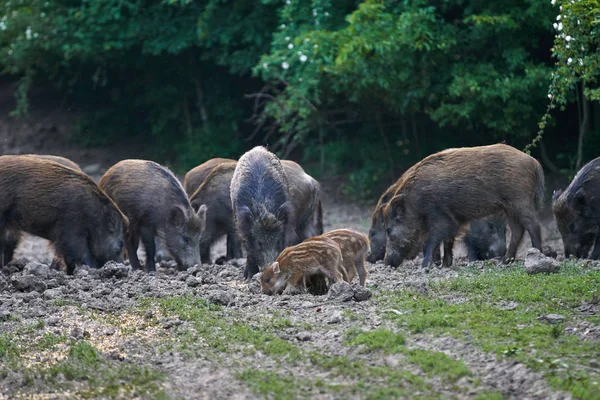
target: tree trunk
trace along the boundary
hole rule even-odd
[[[585,88],[583,82],[581,85],[581,90],[577,97],[580,111],[578,114],[579,124],[579,132],[577,154],[576,168],[578,172],[581,169],[583,161],[583,146],[585,137],[589,130],[590,109],[589,102],[584,93]]]
[[[395,182],[395,167],[394,162],[391,151],[390,145],[381,123],[381,116],[378,111],[376,114],[376,121],[377,127],[384,143],[388,160],[390,171],[390,176],[391,182]]]
[[[560,171],[548,156],[545,145],[545,144],[542,138],[539,142],[540,146],[540,152],[543,164],[552,172],[555,173],[560,174]]]
[[[202,87],[200,81],[194,78],[194,82],[196,91],[197,103],[200,115],[202,120],[204,124],[208,123],[209,118],[208,115],[204,102],[204,95]]]
[[[183,109],[185,118],[187,134],[188,138],[192,136],[193,126],[192,128],[191,118],[188,100],[186,96],[184,96],[183,103]]]

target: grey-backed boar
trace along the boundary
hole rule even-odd
[[[20,230],[11,229],[7,229],[5,234],[4,243],[3,262],[6,263],[11,261],[13,257],[14,252],[20,241],[22,236]],[[76,170],[82,172],[80,167],[72,161],[64,157],[51,155],[27,154],[20,156],[29,157],[35,157],[40,159],[52,161],[56,162],[65,166]]]
[[[536,206],[540,205],[543,197],[544,177],[540,164],[532,157],[508,145],[498,144],[487,146],[450,149],[428,156],[405,172],[402,177],[394,196],[384,208],[383,215],[387,238],[386,252],[384,262],[397,267],[403,260],[415,257],[419,250],[424,248],[423,267],[428,271],[433,252],[443,240],[444,244],[444,264],[449,265],[445,254],[451,254],[452,244],[461,227],[474,220],[501,212],[507,216],[511,232],[511,239],[505,259],[514,258],[525,229],[529,232],[534,247],[542,251],[541,230],[537,217]]]
[[[305,280],[315,275],[323,275],[328,278],[330,284],[343,281],[345,272],[342,262],[342,253],[339,245],[331,239],[320,237],[305,241],[297,245],[288,247],[281,252],[276,261],[264,268],[261,278],[261,288],[263,293],[271,295],[281,293],[305,293]]]
[[[501,215],[497,215],[477,220],[470,223],[467,231],[463,239],[467,250],[469,261],[484,260],[504,256],[506,252],[506,232],[507,222],[505,217]]]
[[[208,205],[206,229],[202,237],[201,252],[203,260],[210,260],[210,247],[221,235],[227,235],[227,259],[243,257],[241,246],[235,234],[235,226],[231,207],[230,190],[230,183],[238,161],[222,158],[210,160],[188,172],[185,181],[190,189],[197,183],[197,188],[190,196],[191,205],[196,209],[203,204]],[[287,245],[293,245],[309,237],[321,234],[323,230],[323,226],[320,185],[295,162],[287,160],[280,160],[289,184],[290,201],[293,211],[294,221],[289,222],[295,227],[287,239]]]
[[[122,261],[124,237],[128,222],[115,203],[87,175],[52,161],[30,156],[7,156],[0,156],[0,237],[4,238],[6,229],[26,232],[49,240],[55,249],[58,256],[62,258],[67,266],[67,273],[72,274],[76,266],[84,264],[93,267],[100,267],[109,260]],[[4,254],[4,244],[2,243],[2,254]]]
[[[232,210],[238,236],[246,253],[247,260],[243,278],[249,279],[254,275],[259,272],[259,268],[274,261],[288,242],[287,238],[295,234],[292,222],[294,218],[290,198],[289,183],[283,167],[279,159],[272,153],[259,146],[247,152],[240,158],[234,172],[231,183],[230,192],[232,204]]]
[[[231,180],[237,164],[236,160],[218,159],[222,161],[217,165],[211,164],[212,168],[201,182],[197,176],[206,170],[199,168],[213,161],[210,160],[186,174],[188,185],[192,182],[200,184],[190,196],[190,200],[193,208],[197,209],[204,204],[207,206],[206,217],[206,226],[200,242],[200,249],[203,262],[211,263],[210,253],[211,247],[221,236],[226,235],[227,244],[226,257],[228,259],[243,257],[242,249],[237,238],[233,221],[232,206],[230,195]]]
[[[364,287],[368,276],[368,271],[365,265],[366,258],[370,248],[369,241],[366,235],[349,229],[337,229],[306,240],[306,241],[319,240],[323,238],[330,239],[338,244],[341,250],[343,259],[343,264],[346,274],[348,283],[352,283],[353,278],[358,274],[360,285]]]
[[[579,258],[585,258],[589,256],[593,259],[600,259],[600,158],[596,158],[584,166],[576,175],[568,187],[562,192],[554,192],[552,208],[563,242],[565,257],[573,255]],[[592,255],[588,254],[593,245]]]
[[[141,238],[146,252],[146,271],[155,271],[155,236],[163,238],[168,251],[174,258],[181,271],[201,263],[199,247],[199,242],[205,222],[206,207],[201,207],[198,211],[194,211],[181,184],[169,170],[155,162],[144,160],[123,160],[111,167],[101,179],[99,185],[115,202],[130,221],[130,227],[126,243],[127,251],[133,269],[140,269],[141,265],[136,252]]]

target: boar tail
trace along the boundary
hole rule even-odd
[[[534,197],[534,203],[538,210],[542,207],[544,199],[544,193],[545,181],[543,169],[539,163],[536,163],[535,175],[536,181],[536,189]]]
[[[317,231],[317,235],[320,235],[324,233],[323,224],[323,219],[322,204],[320,198],[317,202],[315,209],[315,213],[314,218],[316,219],[315,224]]]

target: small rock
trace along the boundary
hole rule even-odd
[[[45,320],[46,325],[51,326],[56,326],[60,324],[60,318],[56,317],[49,317],[49,318]]]
[[[530,248],[527,252],[525,263],[525,269],[528,274],[551,273],[555,273],[559,271],[560,265],[558,261],[550,257],[544,256],[539,250],[534,248]]]
[[[190,275],[194,275],[195,276],[201,273],[202,271],[202,267],[198,266],[200,265],[195,265],[187,270],[187,271]]]
[[[371,298],[372,296],[372,292],[368,289],[358,285],[355,285],[351,288],[353,288],[354,296],[354,300],[358,302],[365,301]]]
[[[192,275],[190,275],[186,280],[186,284],[191,287],[196,287],[202,284],[202,280]]]
[[[78,278],[81,278],[89,276],[89,272],[87,267],[77,267],[74,272],[74,276]]]
[[[329,299],[336,300],[342,302],[351,300],[354,296],[354,292],[350,284],[346,282],[337,282],[332,285],[329,290]]]
[[[3,309],[1,310],[0,311],[0,321],[3,322],[9,320],[11,317],[11,315],[10,311]]]
[[[24,275],[20,276],[15,276],[11,277],[11,284],[18,290],[24,292],[34,291],[43,292],[47,289],[46,283],[36,276],[32,275]]]
[[[335,312],[331,317],[331,318],[327,320],[327,324],[337,324],[342,322],[343,321],[343,317],[341,313],[342,312]]]
[[[563,321],[566,317],[562,315],[558,314],[547,314],[549,315],[542,316],[537,318],[538,320],[547,322],[551,324],[555,324]]]
[[[216,304],[227,306],[233,303],[235,301],[234,300],[233,296],[226,292],[222,290],[218,290],[210,293],[208,297],[208,300],[213,303]]]
[[[23,274],[30,274],[44,279],[48,278],[48,276],[50,272],[50,268],[46,265],[36,261],[32,261],[25,266]]]
[[[262,272],[261,274],[260,272],[253,276],[251,280],[248,284],[248,286],[250,293],[254,294],[258,294],[262,293],[261,280]]]
[[[79,327],[74,327],[70,333],[71,337],[77,340],[81,340],[85,338],[89,338],[91,336],[89,332],[84,330]]]
[[[600,363],[595,359],[590,359],[589,363],[590,367],[595,368],[600,368]]]
[[[107,336],[111,336],[115,334],[116,332],[117,331],[113,328],[108,328],[103,331],[103,335]]]
[[[62,292],[63,291],[59,288],[55,288],[53,289],[48,289],[43,292],[43,295],[44,299],[49,300],[51,300],[56,299],[56,298],[61,296]]]
[[[129,274],[129,268],[123,264],[117,263],[113,261],[108,261],[99,271],[100,277],[105,278],[110,278],[114,276],[115,278],[119,279],[127,277]]]
[[[300,332],[296,335],[296,339],[300,341],[308,341],[312,340],[312,335],[308,332]]]
[[[178,326],[182,324],[184,322],[179,319],[180,318],[174,317],[176,318],[165,318],[162,322],[163,328],[165,329],[169,329],[174,326]]]

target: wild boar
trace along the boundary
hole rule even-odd
[[[552,210],[563,241],[565,257],[572,255],[578,258],[600,259],[600,242],[599,238],[600,232],[600,157],[586,164],[576,175],[570,184],[564,191],[558,191],[553,194]],[[588,254],[593,245],[592,255]]]
[[[230,195],[231,180],[237,164],[235,160],[218,159],[223,161],[212,168],[210,172],[190,196],[190,200],[193,208],[198,209],[203,204],[207,206],[206,217],[206,227],[201,238],[200,245],[201,257],[204,262],[211,263],[210,251],[213,244],[223,235],[227,235],[227,246],[226,259],[243,257],[242,248],[238,241],[233,220],[232,205]],[[188,182],[198,182],[197,177],[192,171],[198,172],[199,166],[187,173]],[[211,160],[201,165],[209,164]]]
[[[318,274],[326,276],[331,284],[344,280],[341,249],[335,241],[324,237],[309,239],[295,246],[288,247],[281,252],[276,261],[264,268],[261,278],[261,288],[263,293],[270,295],[281,293],[305,293],[305,279]]]
[[[186,192],[191,199],[193,193],[198,189],[210,174],[213,169],[218,166],[223,164],[232,163],[237,163],[235,160],[222,158],[213,158],[195,167],[186,173],[183,180],[183,185]]]
[[[230,195],[232,203],[232,210],[238,236],[246,253],[247,259],[244,278],[249,279],[254,275],[259,272],[259,268],[274,261],[288,242],[287,238],[295,234],[292,223],[294,217],[290,199],[289,183],[283,167],[279,159],[263,147],[258,146],[242,155],[238,162],[233,175],[230,188]]]
[[[544,184],[543,171],[538,161],[526,154],[508,145],[497,144],[488,146],[448,149],[429,156],[412,167],[403,174],[394,196],[383,209],[383,217],[387,238],[386,252],[384,262],[397,267],[403,260],[415,257],[420,249],[424,249],[423,267],[427,272],[432,259],[433,251],[444,241],[444,264],[451,263],[452,244],[461,227],[476,219],[502,212],[508,217],[508,223],[511,229],[511,241],[503,261],[514,258],[525,229],[529,232],[533,247],[542,250],[541,229],[537,217],[536,207],[540,206],[543,198]],[[450,253],[450,261],[445,257]]]
[[[469,261],[484,260],[503,256],[506,252],[506,232],[507,222],[505,216],[499,215],[477,220],[470,223],[467,231],[463,239],[466,247]]]
[[[25,156],[36,157],[47,160],[56,162],[65,166],[76,170],[82,172],[80,166],[71,160],[67,158],[60,156],[40,154],[27,154],[22,156]]]
[[[185,181],[190,189],[198,183],[197,189],[190,196],[190,200],[195,210],[202,204],[207,204],[207,218],[206,229],[202,237],[201,250],[202,259],[210,263],[210,248],[221,235],[227,235],[227,259],[239,258],[243,256],[241,245],[235,233],[230,195],[230,183],[237,164],[235,160],[218,158],[210,160],[188,172]],[[295,227],[289,234],[287,245],[293,245],[309,237],[321,234],[323,230],[323,225],[320,184],[304,171],[301,166],[290,160],[281,160],[289,184],[290,200],[295,220],[289,223]]]
[[[304,241],[319,240],[323,238],[331,239],[338,244],[341,250],[343,259],[343,264],[346,274],[348,283],[352,283],[353,279],[358,273],[360,285],[364,287],[368,276],[368,271],[365,265],[366,258],[370,248],[369,239],[364,235],[351,229],[338,229],[310,238]]]
[[[55,249],[58,258],[62,258],[67,266],[67,273],[72,274],[76,266],[85,264],[93,268],[102,266],[109,260],[122,262],[124,246],[124,234],[128,225],[127,219],[112,200],[87,175],[52,161],[45,160],[38,157],[5,155],[0,157],[0,237],[5,238],[7,230],[20,232],[24,231],[49,240]],[[4,243],[0,243],[2,249],[1,254],[5,255]]]
[[[136,253],[141,238],[146,252],[146,268],[148,272],[155,271],[155,237],[157,236],[164,240],[167,249],[174,258],[180,270],[184,270],[201,263],[199,247],[199,243],[205,222],[206,207],[201,207],[196,213],[193,209],[181,183],[168,169],[152,161],[142,160],[123,160],[111,167],[100,180],[99,186],[110,196],[129,219],[130,225],[126,243],[127,253],[133,269],[142,269]]]

